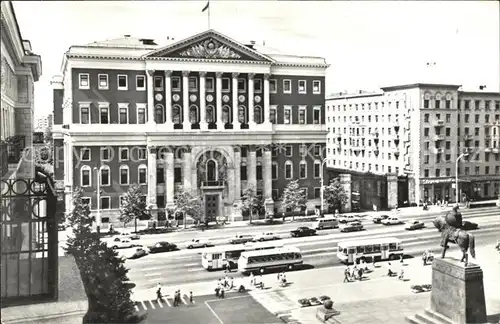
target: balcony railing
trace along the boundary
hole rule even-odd
[[[443,153],[444,149],[443,151],[443,148],[435,148],[435,152],[438,153]]]
[[[492,152],[492,148],[489,147],[485,147],[484,152],[488,152],[486,153]]]
[[[445,123],[444,120],[436,120],[435,125],[435,127],[440,127],[444,126]]]
[[[435,135],[434,138],[435,141],[440,141],[444,140],[445,136],[443,135]]]
[[[473,135],[466,134],[465,136],[464,134],[464,140],[472,140],[473,139]]]
[[[225,181],[219,180],[215,181],[202,181],[202,187],[224,187],[225,183],[223,182]]]
[[[500,152],[500,148],[493,148],[492,151],[492,153],[497,154],[499,154]]]

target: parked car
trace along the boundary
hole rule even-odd
[[[311,236],[316,234],[316,230],[308,227],[299,227],[295,230],[292,230],[291,232],[291,236],[294,237],[298,237]]]
[[[381,221],[382,224],[387,225],[392,225],[403,224],[403,220],[402,222],[398,217],[394,216],[392,216],[388,218]]]
[[[229,240],[229,243],[232,244],[238,244],[245,243],[253,241],[253,236],[251,235],[241,235],[239,234]]]
[[[206,239],[192,239],[192,240],[186,243],[188,249],[204,247],[207,247],[213,245]]]
[[[353,222],[351,222],[341,226],[340,231],[342,232],[346,232],[359,231],[363,230],[363,226],[361,222],[357,221]]]
[[[474,230],[478,228],[478,224],[474,222],[467,221],[463,221],[463,225],[462,226],[464,230]]]
[[[127,238],[131,240],[139,240],[140,238],[141,237],[137,234],[133,234],[129,232],[123,232],[119,234],[118,237],[125,238]]]
[[[153,245],[152,244],[149,248],[149,252],[152,253],[157,253],[164,252],[173,251],[177,249],[177,245],[162,241],[163,242],[158,242]]]
[[[110,246],[114,249],[119,249],[130,248],[136,246],[131,240],[125,238],[121,238],[117,237],[110,242]]]
[[[279,239],[279,236],[271,232],[263,232],[265,233],[261,233],[254,236],[253,241],[266,241]]]
[[[425,227],[425,225],[422,221],[416,220],[411,220],[407,222],[405,228],[407,230],[412,230],[421,229]]]
[[[373,222],[377,224],[377,223],[381,223],[384,220],[390,217],[389,215],[376,215],[372,217]]]
[[[358,215],[343,215],[345,216],[340,216],[338,219],[339,223],[343,223],[356,222],[361,222],[361,217]]]
[[[142,248],[137,248],[135,252],[130,256],[129,255],[128,259],[137,259],[147,255],[148,253]]]
[[[337,218],[331,217],[321,217],[323,218],[319,218],[311,225],[312,229],[319,230],[323,229],[332,228],[330,229],[338,228],[339,221]]]

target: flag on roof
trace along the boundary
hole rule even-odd
[[[204,8],[203,7],[202,12],[205,12],[208,8],[209,10],[210,1],[208,1]]]

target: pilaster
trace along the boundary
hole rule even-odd
[[[191,191],[191,182],[192,178],[191,171],[191,150],[189,150],[184,152],[183,157],[183,186],[185,191]]]
[[[264,99],[263,97],[264,105],[264,112],[263,110],[264,118],[264,124],[266,125],[270,125],[270,90],[269,79],[270,75],[268,74],[264,74],[264,95],[263,93]]]
[[[256,171],[256,152],[255,147],[249,145],[248,156],[247,177],[248,181],[247,179],[248,188],[252,188],[256,191],[257,190]]]
[[[191,129],[191,124],[189,118],[189,76],[190,72],[188,71],[183,71],[182,74],[182,78],[183,86],[182,84],[183,104],[183,130],[187,130]]]
[[[154,83],[153,78],[155,70],[147,70],[147,94],[148,114],[148,124],[153,124],[155,123],[154,116]]]
[[[207,128],[206,115],[206,98],[205,100],[206,92],[206,72],[199,72],[200,82],[200,117],[200,130],[206,130]]]
[[[222,117],[222,72],[217,72],[216,75],[216,107],[217,129],[224,129],[224,123]]]
[[[264,189],[264,203],[266,211],[272,214],[274,213],[274,203],[272,197],[272,160],[271,151],[268,147],[264,150],[263,163],[263,167]]]
[[[352,207],[351,204],[351,174],[341,174],[339,176],[340,178],[340,182],[342,186],[347,194],[348,198],[346,203],[342,206],[342,212],[351,212]]]
[[[235,148],[234,153],[234,165],[235,169],[234,170],[235,177],[234,186],[234,200],[238,201],[241,200],[241,173],[240,175],[241,169],[241,153],[240,148]]]
[[[249,127],[249,129],[253,129],[254,126],[255,128],[254,113],[254,78],[255,74],[254,73],[250,73],[249,75],[248,73],[248,103],[249,119],[248,123]]]
[[[233,115],[232,113],[233,120],[232,124],[234,130],[239,129],[240,129],[240,125],[238,117],[238,77],[239,73],[232,73],[232,89],[231,87],[232,93],[232,105]]]
[[[165,171],[166,179],[165,186],[166,184],[166,207],[171,209],[174,205],[174,166],[175,168],[174,159],[174,154],[172,151],[168,151],[167,153],[166,151]]]
[[[388,174],[387,177],[387,205],[389,209],[392,209],[397,207],[398,203],[398,178],[396,174]]]
[[[229,167],[227,171],[227,175],[228,179],[227,178],[228,184],[228,188],[234,188],[235,178],[235,168],[233,167]],[[235,193],[234,190],[228,190],[228,201],[232,203],[234,202]]]
[[[167,130],[172,130],[173,128],[172,115],[172,103],[171,82],[171,77],[172,71],[168,70],[166,71],[165,72],[165,80],[164,84],[165,90],[165,123],[167,127]]]
[[[148,151],[148,170],[147,168],[148,176],[148,180],[147,187],[148,185],[147,197],[148,205],[150,208],[153,218],[156,219],[157,217],[157,184],[156,178],[157,174],[157,162],[156,160],[157,156],[157,152],[156,147],[152,145],[148,145],[147,149]]]

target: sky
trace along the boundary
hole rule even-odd
[[[296,1],[231,1],[210,1],[210,27],[238,41],[245,42],[252,40],[287,54],[311,55],[324,57],[330,65],[326,79],[326,93],[363,90],[376,90],[383,86],[420,82],[439,82],[463,85],[464,90],[477,89],[479,85],[487,85],[486,91],[500,91],[500,45],[499,2],[495,1]],[[33,51],[42,57],[43,75],[35,86],[35,115],[50,114],[53,108],[50,79],[59,73],[64,52],[72,45],[80,45],[107,39],[119,38],[128,33],[134,37],[153,38],[160,44],[169,36],[179,40],[208,29],[207,12],[201,12],[207,1],[178,1],[26,1],[15,1],[14,7],[23,38],[31,41]],[[428,68],[427,62],[436,62]]]

